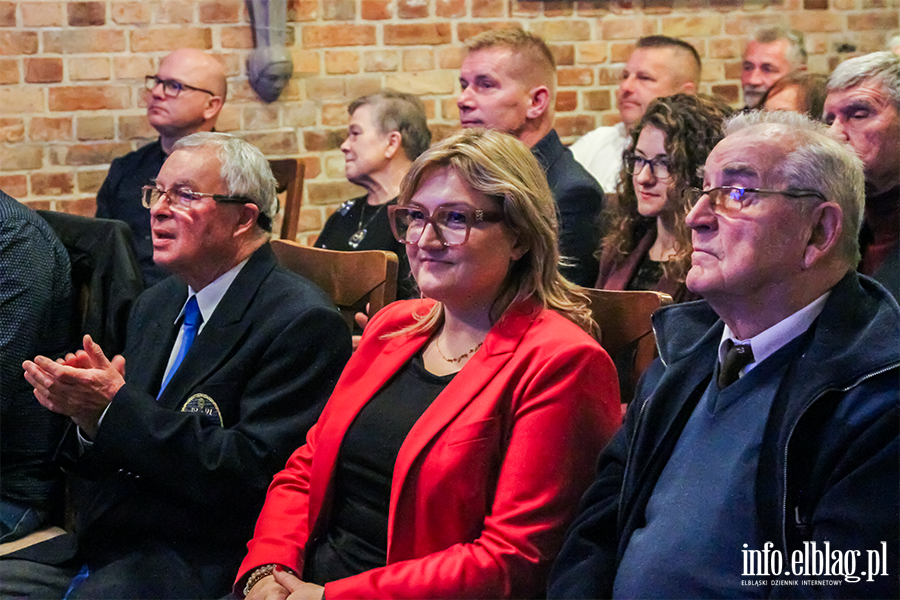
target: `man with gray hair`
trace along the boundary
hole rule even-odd
[[[778,79],[792,72],[806,70],[807,56],[803,34],[799,31],[782,27],[773,27],[757,30],[745,48],[743,55],[741,81],[746,109],[756,108],[763,96]]]
[[[830,135],[850,146],[863,161],[866,193],[864,226],[860,239],[862,258],[858,268],[860,272],[871,276],[886,286],[896,298],[900,298],[900,57],[888,51],[881,51],[847,60],[836,68],[828,83],[828,93],[824,108],[824,122],[830,126]]]
[[[75,476],[74,495],[77,551],[51,575],[39,574],[45,587],[31,597],[61,597],[68,587],[67,598],[217,598],[228,593],[270,480],[314,424],[350,353],[350,334],[343,319],[319,288],[278,266],[266,232],[276,209],[275,181],[263,153],[246,142],[226,134],[198,133],[179,140],[153,183],[143,188],[143,202],[150,210],[155,261],[174,275],[140,295],[130,316],[124,355],[108,359],[97,344],[85,335],[84,349],[58,363],[41,356],[24,363],[25,376],[42,406],[71,418],[72,423],[60,447],[59,458]],[[4,596],[19,596],[18,579],[3,569]]]
[[[898,574],[900,514],[900,393],[900,307],[880,285],[855,271],[863,198],[862,164],[847,148],[826,136],[825,127],[797,113],[749,113],[735,118],[705,164],[704,190],[686,189],[694,254],[686,285],[705,300],[662,308],[653,317],[660,357],[645,374],[621,430],[601,455],[596,476],[551,574],[550,598],[625,598],[824,597],[895,598],[900,594]]]

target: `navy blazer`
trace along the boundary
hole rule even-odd
[[[79,552],[83,558],[116,556],[118,546],[126,550],[149,539],[239,561],[264,499],[268,483],[315,422],[351,352],[350,335],[343,319],[322,291],[308,281],[278,266],[268,243],[255,252],[233,282],[160,397],[156,398],[177,332],[175,322],[187,296],[187,285],[171,277],[140,295],[130,316],[126,346],[126,382],[111,403],[90,449],[79,457],[75,428],[70,427],[60,452],[77,474],[75,496]]]

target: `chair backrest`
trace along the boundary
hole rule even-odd
[[[600,343],[614,360],[619,374],[621,398],[623,403],[630,402],[634,395],[636,385],[640,377],[657,355],[657,350],[651,320],[652,314],[659,308],[672,303],[672,298],[668,294],[651,291],[616,291],[585,288],[584,291],[590,298],[593,317],[600,329]]]
[[[37,213],[50,224],[68,251],[72,268],[75,326],[73,343],[80,348],[82,334],[90,334],[109,356],[120,353],[124,348],[126,327],[131,305],[143,289],[142,275],[133,251],[132,232],[126,223],[115,220],[86,217],[50,211],[41,210]]]
[[[283,159],[270,159],[269,163],[277,183],[277,193],[285,193],[284,210],[280,233],[280,239],[295,240],[298,232],[300,212],[305,174],[305,165],[300,158],[285,158]]]
[[[309,279],[325,291],[340,310],[352,330],[355,312],[364,312],[366,303],[370,303],[369,314],[373,315],[396,298],[398,263],[397,255],[393,252],[376,250],[348,252],[329,250],[305,246],[289,240],[272,240],[272,248],[282,266]]]

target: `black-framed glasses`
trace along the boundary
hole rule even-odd
[[[186,84],[173,79],[162,79],[155,75],[145,77],[145,89],[148,91],[155,89],[157,85],[162,84],[164,93],[168,97],[174,98],[179,96],[180,93],[185,90],[204,92],[213,96],[217,96],[214,92]]]
[[[733,213],[741,211],[750,201],[754,195],[762,194],[779,195],[794,198],[816,197],[822,201],[826,201],[825,196],[819,191],[807,189],[791,190],[772,190],[753,188],[746,188],[739,186],[725,186],[704,190],[693,188],[687,188],[682,192],[682,196],[685,201],[688,210],[692,209],[704,195],[709,196],[711,207],[716,213]]]
[[[229,196],[217,194],[197,192],[183,186],[172,188],[168,190],[160,190],[154,185],[142,186],[142,203],[144,207],[149,209],[157,203],[160,198],[164,196],[171,207],[185,209],[189,207],[191,203],[206,197],[212,198],[214,201],[222,203],[237,203],[242,204],[255,203],[251,199],[240,196]]]
[[[430,223],[436,236],[444,246],[461,246],[467,242],[471,228],[478,222],[500,222],[504,220],[503,213],[475,209],[468,206],[450,205],[439,206],[431,215],[426,208],[417,205],[395,206],[388,206],[388,215],[392,231],[396,239],[402,244],[418,244],[425,230],[426,226]]]
[[[650,159],[634,153],[629,153],[624,158],[624,166],[627,173],[631,175],[636,175],[643,171],[644,167],[649,165],[651,172],[656,179],[665,179],[670,176],[669,169],[669,162],[668,157],[664,155],[660,155]]]

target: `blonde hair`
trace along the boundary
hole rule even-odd
[[[531,152],[524,144],[508,134],[479,128],[461,130],[441,141],[417,159],[403,180],[398,204],[402,206],[409,203],[421,185],[440,169],[450,168],[472,189],[494,200],[502,210],[505,224],[516,236],[526,251],[520,259],[512,263],[500,292],[491,309],[491,321],[496,322],[511,304],[530,299],[537,301],[543,308],[556,311],[589,333],[596,334],[596,327],[587,304],[588,300],[577,287],[559,274],[558,228],[555,205],[544,172]],[[414,315],[417,323],[394,335],[432,330],[442,324],[443,306],[437,302],[427,314]]]

